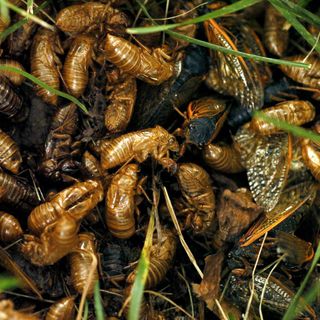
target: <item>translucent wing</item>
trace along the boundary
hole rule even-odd
[[[307,200],[312,199],[315,195],[317,188],[316,184],[312,182],[304,182],[288,188],[284,190],[281,195],[278,203],[274,209],[268,212],[240,239],[241,246],[247,246],[262,236],[268,231],[272,229],[283,221],[287,218],[303,205]]]
[[[292,147],[291,136],[285,133],[280,133],[269,136],[259,136],[243,126],[237,133],[235,140],[238,146],[241,156],[243,166],[247,169],[247,173],[250,190],[256,203],[265,209],[266,212],[271,211],[278,203],[281,192],[285,186],[292,156]]]

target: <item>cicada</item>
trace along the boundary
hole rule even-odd
[[[0,211],[0,241],[7,243],[8,242],[13,242],[19,239],[23,235],[23,231],[18,220],[13,216],[7,213]]]
[[[52,305],[47,312],[45,320],[69,320],[74,318],[75,305],[74,301],[75,297],[66,297],[61,299]]]
[[[270,80],[270,72],[267,67],[251,60],[245,60],[241,57],[238,57],[216,51],[211,51],[212,61],[212,65],[207,78],[206,82],[208,86],[222,94],[233,96],[242,106],[251,110],[259,109],[263,106],[264,98],[264,85]],[[206,32],[209,42],[229,49],[265,55],[262,45],[259,39],[252,29],[246,23],[239,23],[238,19],[234,17],[223,18],[219,24],[212,19],[204,22]]]
[[[40,318],[36,315],[26,313],[15,310],[13,302],[10,300],[4,300],[0,301],[0,310],[1,318],[5,320],[39,320]]]
[[[3,70],[1,71],[1,75],[2,75],[9,79],[12,84],[19,86],[24,80],[24,76],[18,73],[10,71]],[[0,62],[0,66],[4,66],[13,67],[20,70],[21,71],[25,71],[24,67],[17,61],[9,59],[1,59]]]

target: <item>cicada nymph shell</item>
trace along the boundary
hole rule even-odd
[[[73,41],[70,48],[64,64],[62,74],[67,88],[71,95],[76,97],[80,97],[83,93],[88,84],[89,74],[88,68],[92,64],[93,50],[95,39],[92,37],[85,35],[78,35]]]
[[[90,213],[92,209],[96,206],[98,202],[102,201],[104,194],[101,182],[94,180],[89,180],[77,183],[70,187],[63,190],[56,195],[48,202],[42,204],[35,208],[30,214],[28,218],[28,227],[31,232],[37,235],[41,234],[47,226],[53,223],[63,216],[70,216],[77,220],[80,220]]]
[[[267,48],[271,53],[280,57],[284,54],[288,46],[289,40],[289,30],[285,29],[285,25],[286,19],[282,16],[280,12],[270,4],[268,4],[265,12],[264,33],[264,42]]]
[[[190,210],[194,212],[191,223],[194,232],[199,233],[203,233],[210,230],[213,225],[215,216],[215,197],[212,186],[212,182],[207,172],[201,167],[193,163],[184,163],[179,165],[177,173],[177,179],[183,196],[190,207]]]
[[[23,76],[20,74],[15,72],[4,70],[3,69],[0,73],[11,81],[13,84],[18,86],[21,85],[24,80],[24,76]],[[17,61],[9,59],[1,59],[0,62],[0,66],[4,66],[13,67],[20,70],[21,71],[25,71],[24,67]]]
[[[234,56],[215,51],[211,51],[212,55],[212,66],[210,70],[206,81],[208,86],[222,94],[231,95],[244,107],[250,110],[259,109],[263,106],[264,98],[264,85],[270,80],[270,72],[268,68],[251,60],[245,60],[241,57]],[[230,17],[228,18],[223,18],[219,24],[212,19],[204,22],[207,38],[211,43],[222,46],[229,49],[255,53],[261,55],[265,55],[262,45],[254,31],[247,25],[243,23],[239,24],[238,19]]]
[[[132,159],[134,159],[140,163],[146,160],[150,156],[160,162],[167,156],[168,151],[179,152],[179,146],[176,138],[160,126],[156,126],[155,128],[146,129],[121,135],[120,137],[114,139],[101,141],[100,145],[101,161],[102,170],[110,169],[119,166]]]
[[[53,31],[46,29],[40,29],[34,38],[31,50],[30,59],[31,57],[31,71],[32,75],[36,77],[45,83],[49,86],[55,89],[59,89],[60,87],[59,69],[61,68],[61,63],[57,54],[62,54],[63,50],[57,33]],[[58,101],[58,97],[54,94],[42,87],[37,87],[36,91],[38,96],[40,96],[45,102],[53,105],[57,105]]]
[[[108,102],[105,111],[105,125],[107,129],[110,133],[116,133],[124,131],[127,127],[131,119],[136,98],[137,90],[137,86],[135,77],[131,75],[124,73],[120,73],[119,78],[113,81],[111,79],[108,81],[107,88],[111,91],[107,98]]]
[[[22,159],[19,148],[13,139],[8,135],[0,129],[0,166],[10,171],[15,174],[18,174],[22,160]]]
[[[313,120],[315,116],[315,107],[308,101],[304,101],[294,100],[292,101],[288,101],[282,102],[272,107],[263,109],[262,111],[265,115],[275,119],[284,121],[290,124],[299,126],[309,122]],[[257,133],[263,135],[267,135],[280,131],[277,127],[270,123],[258,118],[253,118],[250,123],[250,129]]]
[[[93,258],[92,257],[93,255],[97,257],[96,247],[95,242],[95,238],[94,234],[90,233],[79,233],[79,238],[77,246],[77,252],[70,254],[71,275],[71,279],[73,287],[75,288],[77,292],[82,293],[84,288],[87,284],[89,274],[91,271]],[[98,271],[99,270],[95,269],[87,292],[87,296],[91,297],[94,291],[94,287],[96,283],[99,279]]]
[[[136,190],[138,182],[138,176],[139,168],[137,164],[128,164],[119,170],[114,176],[108,189],[106,197],[106,213],[105,217],[107,226],[112,235],[118,238],[126,239],[131,237],[135,232],[135,219],[134,214],[136,205],[135,200]]]
[[[175,254],[176,248],[176,238],[174,234],[171,230],[167,229],[162,231],[162,238],[156,241],[152,246],[150,250],[150,262],[148,274],[145,285],[145,288],[153,288],[157,286],[164,278],[172,263]],[[129,274],[126,281],[130,284],[134,282],[136,275],[136,271]]]
[[[8,243],[13,242],[17,240],[22,237],[23,233],[23,231],[18,220],[13,216],[7,213],[0,211],[0,241],[3,242]]]
[[[73,297],[66,297],[61,299],[52,305],[48,311],[46,315],[46,316],[45,320],[70,320],[74,318],[75,304],[74,302],[75,298]]]
[[[36,315],[34,315],[18,311],[14,309],[14,305],[12,301],[10,300],[3,300],[1,301],[0,302],[0,316],[2,320],[39,320],[40,318]]]
[[[168,54],[161,48],[157,48],[148,50],[144,48],[141,48],[122,38],[109,34],[108,33],[106,40],[104,53],[107,60],[114,64],[124,72],[132,75],[141,80],[154,85],[159,85],[173,76],[174,72],[174,64]]]
[[[205,146],[202,152],[202,156],[206,164],[212,169],[226,173],[237,173],[241,172],[245,170],[241,163],[241,158],[240,154],[236,148],[232,145],[212,144],[208,144],[210,145]]]
[[[32,235],[24,235],[25,240],[21,246],[21,251],[26,258],[36,265],[41,266],[54,264],[62,258],[72,252],[76,248],[78,241],[78,234],[79,224],[72,216],[64,215],[54,222],[47,226],[41,234],[40,238]]]

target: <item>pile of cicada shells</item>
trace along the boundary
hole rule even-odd
[[[52,89],[47,89],[11,71],[2,69],[0,81],[0,264],[3,272],[19,278],[22,287],[1,293],[0,319],[80,319],[87,298],[90,319],[95,319],[93,298],[95,285],[99,281],[101,300],[107,320],[126,318],[138,260],[146,238],[151,215],[155,221],[152,246],[146,249],[150,262],[140,314],[140,319],[224,319],[221,309],[239,319],[246,311],[246,319],[255,319],[264,314],[265,319],[277,319],[284,315],[309,268],[320,238],[317,189],[320,176],[320,146],[308,139],[297,137],[251,115],[254,110],[262,109],[267,116],[320,133],[316,107],[320,96],[320,62],[318,53],[308,54],[310,48],[274,8],[264,3],[218,19],[176,28],[174,32],[242,52],[308,63],[311,67],[307,69],[283,65],[270,65],[193,45],[173,34],[163,35],[159,33],[131,36],[125,31],[128,27],[153,25],[133,1],[69,1],[35,2],[33,13],[53,27],[45,28],[10,11],[12,21],[0,20],[1,32],[18,22],[21,26],[2,40],[0,65],[25,70]],[[217,9],[225,4],[203,4],[199,1],[171,1],[167,15],[172,18],[168,23],[178,23]],[[319,298],[311,305],[300,298],[298,319],[320,319]],[[144,2],[151,16],[158,19],[165,16],[165,2]],[[87,112],[57,94],[57,89],[77,98],[87,108]],[[307,291],[319,278],[316,268],[307,287]],[[305,25],[316,38],[319,31],[313,26]],[[252,286],[255,290],[251,305],[247,308]],[[23,1],[9,1],[24,8]]]

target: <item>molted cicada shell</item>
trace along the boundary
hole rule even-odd
[[[21,247],[21,251],[26,258],[34,264],[39,266],[52,265],[71,252],[76,248],[78,241],[78,234],[79,224],[72,216],[65,215],[46,227],[40,237],[41,238],[31,235],[24,235],[25,240]]]
[[[77,252],[71,254],[70,258],[71,272],[71,279],[73,287],[75,288],[77,292],[82,293],[84,288],[87,284],[88,277],[92,267],[93,256],[97,256],[95,241],[95,236],[91,233],[79,233],[79,238],[77,246]],[[94,287],[96,283],[99,279],[98,271],[99,270],[95,269],[87,292],[87,296],[91,297],[94,291]]]
[[[61,63],[57,55],[58,54],[62,54],[63,52],[58,35],[56,32],[46,29],[40,29],[35,36],[32,45],[30,59],[31,57],[31,71],[32,75],[36,77],[51,87],[58,90],[60,86],[59,71],[61,67]],[[51,104],[56,105],[58,101],[58,96],[41,87],[37,87],[36,91],[39,96],[46,102]]]
[[[74,136],[78,128],[78,118],[77,107],[72,103],[57,111],[52,120],[50,130],[46,140],[45,147],[44,156],[40,164],[39,169],[42,174],[48,178],[59,181],[71,182],[75,180],[71,175],[78,170],[79,164],[73,159],[79,152],[79,143],[74,142]]]
[[[13,216],[7,213],[0,211],[0,241],[5,242],[13,242],[17,240],[22,237],[23,233],[23,231],[18,220]]]
[[[2,70],[1,73],[1,75],[5,76],[7,78],[15,85],[21,85],[24,80],[24,76],[18,73],[10,71]],[[17,61],[8,59],[1,59],[0,62],[0,66],[4,66],[13,67],[18,69],[21,71],[25,71],[24,67]]]
[[[78,35],[73,41],[70,48],[63,67],[63,78],[65,82],[66,86],[72,96],[80,97],[83,93],[87,85],[89,76],[88,73],[89,73],[88,69],[92,62],[93,50],[95,38],[85,35]]]
[[[215,170],[227,173],[236,173],[241,172],[245,170],[241,163],[241,159],[240,154],[236,148],[232,145],[210,144],[205,146],[202,153],[202,157],[207,165]]]
[[[60,300],[52,305],[49,310],[46,316],[45,320],[69,320],[74,318],[75,305],[74,301],[74,297],[65,297]]]
[[[131,237],[135,232],[135,220],[134,216],[135,208],[135,198],[138,181],[138,176],[139,168],[137,164],[128,164],[119,170],[112,180],[107,192],[106,199],[106,223],[108,228],[112,235],[118,238],[123,238],[125,239]]]
[[[0,76],[0,115],[10,119],[14,122],[21,122],[26,119],[27,115],[27,111],[23,104],[23,100],[21,96],[17,93],[13,87],[9,82],[4,76]]]
[[[304,101],[295,100],[289,101],[282,102],[272,107],[261,110],[265,115],[275,119],[284,121],[290,124],[298,125],[302,125],[309,122],[313,120],[315,116],[315,107],[308,101]],[[269,135],[280,130],[272,124],[258,118],[253,118],[250,123],[250,129],[257,133],[264,135]]]
[[[105,110],[105,125],[107,129],[110,133],[116,133],[124,131],[127,127],[131,119],[136,98],[137,88],[136,79],[131,75],[126,74],[119,71],[119,78],[115,79],[109,79],[107,87],[111,92],[108,96],[108,103]]]
[[[6,320],[37,320],[41,319],[38,316],[14,310],[14,303],[10,300],[3,300],[1,301],[0,302],[0,309],[1,319]]]
[[[140,163],[146,160],[150,155],[156,160],[160,162],[166,158],[168,151],[179,152],[179,146],[177,141],[174,136],[158,125],[154,128],[152,128],[124,134],[117,138],[110,140],[103,140],[100,145],[101,161],[101,165],[104,170],[119,166],[128,161],[134,159]]]
[[[81,220],[85,216],[90,213],[92,209],[96,206],[98,202],[102,201],[104,193],[103,192],[103,188],[101,182],[93,180],[88,180],[84,182],[79,182],[70,187],[63,190],[53,197],[50,202],[44,203],[34,209],[30,214],[28,218],[28,227],[33,234],[40,235],[46,227],[56,221],[63,216],[69,216],[77,220]]]
[[[268,4],[265,12],[264,33],[264,42],[268,50],[273,54],[282,57],[287,48],[289,41],[289,30],[283,28],[285,27],[286,20],[277,9],[276,9],[270,4]]]
[[[209,231],[214,222],[215,214],[215,196],[212,187],[212,182],[207,172],[201,167],[193,163],[185,163],[178,166],[177,179],[183,196],[187,202],[191,212],[193,211],[193,215],[191,223],[192,227],[196,233],[202,233],[206,231]]]
[[[11,139],[12,138],[0,129],[0,166],[1,166],[15,174],[17,174],[19,171],[22,160],[21,154],[19,149],[15,142]]]
[[[162,238],[156,241],[152,246],[150,250],[150,262],[148,274],[145,285],[145,288],[153,288],[157,286],[164,278],[171,265],[172,262],[175,255],[176,247],[176,238],[172,231],[167,229],[162,232]],[[130,284],[134,282],[136,274],[134,270],[133,272],[129,274],[126,281]]]
[[[88,3],[72,5],[65,8],[61,10],[58,14],[56,18],[56,26],[60,29],[65,32],[72,33],[81,33],[90,32],[101,27],[106,24],[112,27],[114,25],[127,25],[128,19],[123,13],[116,9],[110,6],[110,3],[106,4],[98,2],[88,2]]]
[[[211,51],[212,55],[212,67],[209,72],[207,80],[207,85],[220,93],[233,96],[242,106],[251,110],[255,109],[259,109],[263,106],[264,98],[264,84],[270,80],[270,70],[262,64],[249,60],[245,60],[241,57],[226,54],[216,51]],[[222,18],[219,24],[212,19],[204,22],[208,40],[212,43],[230,49],[259,54],[260,55],[265,55],[262,45],[254,31],[246,23],[239,23],[239,19],[232,17]]]
[[[82,166],[81,168],[83,173],[86,177],[90,179],[97,178],[101,178],[103,174],[102,171],[100,164],[100,163],[90,152],[86,151],[85,151],[82,158]]]
[[[170,57],[163,48],[158,48],[147,50],[147,49],[138,47],[130,42],[120,37],[108,34],[106,40],[104,54],[107,60],[114,64],[124,72],[136,77],[150,84],[159,85],[173,76],[174,72],[174,65]]]

